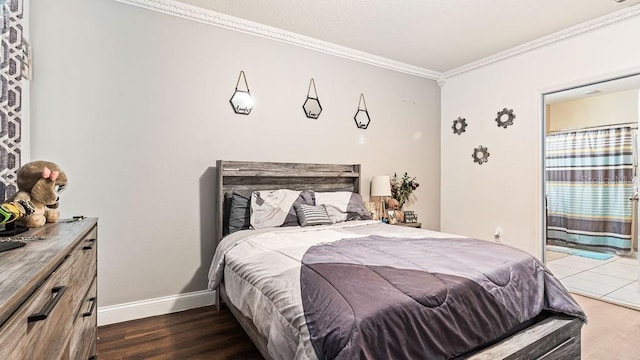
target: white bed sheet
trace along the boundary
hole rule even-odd
[[[322,243],[332,242],[347,238],[355,238],[371,235],[411,238],[458,238],[462,236],[420,229],[389,225],[374,221],[352,221],[337,224],[307,227],[292,227],[239,231],[225,237],[218,246],[209,273],[209,289],[216,289],[224,277],[225,289],[230,301],[247,317],[252,319],[257,329],[267,340],[267,348],[273,359],[317,359],[310,341],[302,304],[300,285],[300,269],[302,258],[309,247]]]

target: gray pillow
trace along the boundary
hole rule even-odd
[[[358,220],[372,220],[368,210],[365,206],[360,195],[354,192],[340,191],[335,192],[315,192],[315,205],[325,205],[327,212],[334,223],[345,221]]]
[[[361,196],[356,193],[352,193],[347,208],[347,221],[356,220],[372,220],[369,210],[365,206]]]
[[[228,234],[241,230],[245,230],[250,228],[250,204],[251,192],[243,193],[234,191],[231,198],[229,213],[229,223],[228,227],[229,229]]]
[[[300,225],[304,227],[309,226],[331,224],[332,222],[323,206],[316,206],[304,204],[296,204],[295,206],[298,218]]]

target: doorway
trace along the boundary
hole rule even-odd
[[[638,123],[640,115],[640,73],[619,78],[544,94],[545,152],[544,156],[545,208],[545,258],[548,267],[570,292],[640,309],[640,294],[638,248]]]

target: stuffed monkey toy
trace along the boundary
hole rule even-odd
[[[24,165],[18,170],[17,179],[18,192],[14,197],[13,201],[20,204],[25,204],[33,209],[28,209],[27,212],[32,211],[17,219],[16,223],[30,228],[43,226],[46,223],[52,223],[58,221],[60,214],[58,208],[59,202],[59,198],[58,194],[67,186],[67,177],[64,171],[55,163],[46,161],[34,161]]]

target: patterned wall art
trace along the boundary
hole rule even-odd
[[[497,124],[498,127],[502,127],[506,129],[509,126],[513,125],[513,122],[516,117],[512,109],[503,108],[503,110],[499,111],[495,120]]]
[[[15,194],[17,189],[16,185],[17,171],[21,164],[21,105],[23,76],[22,72],[23,52],[23,0],[0,0],[1,44],[0,81],[1,85],[0,96],[0,196],[2,201],[11,197]]]
[[[475,163],[477,163],[481,165],[487,162],[490,155],[487,148],[481,145],[479,145],[479,146],[475,148],[471,158],[473,158]]]
[[[319,101],[316,88],[315,82],[313,77],[310,82],[306,100],[303,105],[303,109],[307,118],[314,119],[318,119],[322,111],[322,107]],[[313,88],[313,97],[311,91]]]
[[[454,134],[460,135],[466,131],[467,123],[465,118],[458,117],[457,119],[453,121],[452,129]]]
[[[368,112],[363,94],[361,94],[359,102],[358,109],[354,117],[355,123],[359,129],[367,129],[371,121]]]

